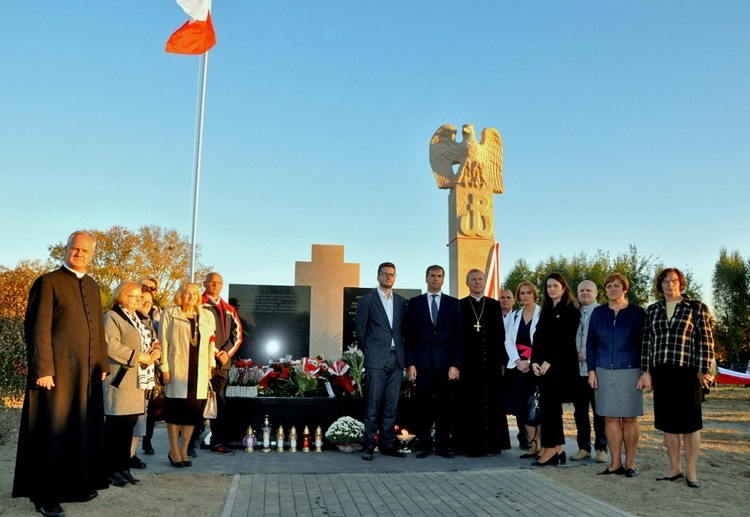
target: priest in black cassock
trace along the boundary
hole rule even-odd
[[[508,358],[505,348],[505,333],[501,306],[498,301],[484,296],[485,280],[483,272],[474,268],[467,273],[466,283],[471,294],[460,300],[464,336],[463,365],[457,393],[457,411],[454,429],[454,444],[459,451],[469,456],[484,456],[511,449],[507,419],[504,406],[503,375]]]

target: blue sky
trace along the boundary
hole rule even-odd
[[[263,2],[214,0],[213,13],[218,43],[209,55],[204,151],[198,234],[203,263],[215,266],[229,283],[294,284],[294,261],[310,261],[311,244],[345,244],[347,262],[360,262],[362,286],[374,285],[378,262],[389,259],[398,265],[397,287],[423,288],[425,266],[434,263],[448,264],[448,191],[437,189],[428,160],[429,138],[442,123],[497,127],[504,140],[505,195],[495,196],[496,238],[501,244],[501,266],[506,272],[519,257],[533,264],[552,255],[604,250],[616,255],[635,243],[640,253],[694,272],[708,296],[712,270],[722,246],[750,255],[750,170],[750,3],[741,1],[397,2],[291,1]],[[21,259],[47,259],[47,246],[60,241],[74,229],[157,224],[190,235],[193,140],[199,58],[164,53],[165,40],[188,18],[172,0],[126,2],[6,2],[0,81],[0,175],[2,182],[0,266],[13,267]]]

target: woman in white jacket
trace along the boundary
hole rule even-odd
[[[505,346],[509,359],[506,369],[506,413],[515,415],[519,431],[517,436],[520,448],[529,450],[520,458],[535,458],[540,450],[540,428],[527,426],[525,422],[526,418],[527,402],[536,387],[537,379],[531,370],[530,358],[534,335],[539,318],[541,309],[536,303],[538,296],[538,289],[531,282],[522,282],[517,286],[515,296],[517,301],[521,303],[521,308],[514,311],[507,335]]]
[[[161,369],[163,374],[165,399],[164,416],[167,425],[170,448],[168,458],[172,466],[179,468],[192,466],[188,453],[188,446],[194,427],[202,417],[202,407],[207,395],[211,370],[215,365],[215,318],[210,312],[202,308],[200,290],[196,283],[188,283],[183,285],[175,297],[176,306],[163,311],[159,328],[159,337],[165,359],[162,364]],[[182,438],[182,445],[178,442],[180,434]]]

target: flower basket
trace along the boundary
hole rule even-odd
[[[345,416],[336,420],[328,429],[325,434],[326,439],[333,444],[349,447],[354,446],[358,446],[364,435],[364,424],[361,422],[349,416]]]
[[[258,386],[227,386],[226,395],[228,397],[249,398],[253,398],[258,396]]]

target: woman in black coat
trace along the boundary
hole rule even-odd
[[[578,357],[575,338],[580,320],[580,313],[566,280],[560,273],[550,273],[545,280],[542,310],[536,330],[532,355],[532,370],[539,380],[541,421],[541,440],[542,452],[538,461],[533,462],[531,466],[541,466],[565,464],[566,456],[562,446],[565,442],[563,428],[562,403],[573,401],[573,391],[578,375]]]

